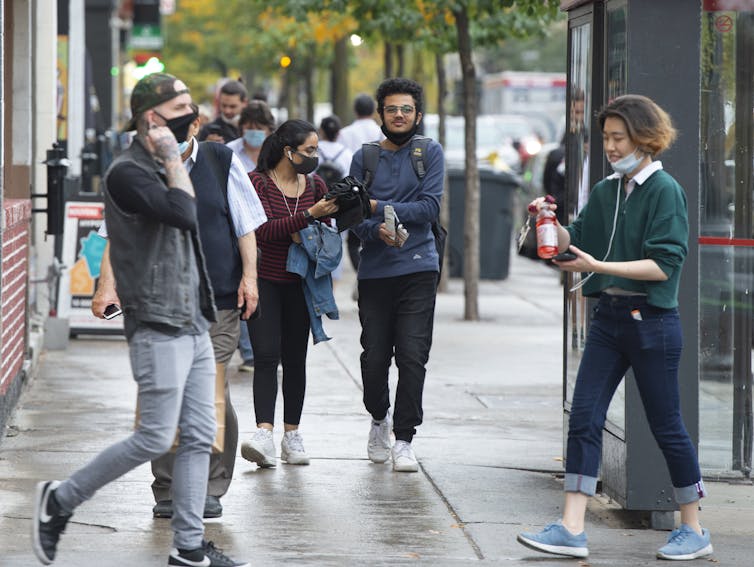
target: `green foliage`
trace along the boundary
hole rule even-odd
[[[432,54],[457,52],[457,35],[453,12],[463,7],[467,9],[471,25],[470,33],[473,48],[497,47],[509,40],[543,35],[548,25],[558,17],[558,0],[277,0],[182,0],[175,14],[165,18],[166,46],[162,55],[168,70],[184,79],[200,100],[206,89],[225,73],[231,76],[242,75],[260,82],[280,75],[279,59],[283,54],[293,58],[292,73],[300,66],[327,69],[332,61],[332,45],[336,39],[355,33],[361,36],[372,50],[384,41],[411,47],[414,53],[426,52],[423,61],[432,62]]]

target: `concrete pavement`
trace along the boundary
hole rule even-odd
[[[480,293],[481,322],[463,322],[463,282],[452,280],[449,292],[438,297],[433,349],[425,389],[425,421],[413,443],[422,468],[418,474],[394,474],[388,465],[374,465],[366,459],[366,438],[369,422],[361,402],[357,312],[350,296],[354,274],[347,271],[336,289],[342,319],[324,322],[333,341],[310,347],[308,387],[301,430],[312,464],[306,468],[279,464],[275,469],[259,469],[238,456],[233,484],[224,499],[224,517],[207,524],[207,537],[235,557],[249,560],[255,565],[469,565],[481,562],[505,565],[556,565],[631,566],[656,565],[654,554],[668,534],[641,527],[635,515],[622,512],[604,498],[593,499],[587,520],[591,554],[587,562],[537,554],[515,543],[518,531],[537,529],[557,517],[562,503],[561,319],[562,297],[557,273],[543,265],[512,255],[509,279],[499,282],[482,282]],[[127,435],[132,425],[136,390],[131,378],[125,341],[118,338],[72,339],[68,350],[43,353],[35,381],[26,389],[0,449],[0,566],[29,566],[37,564],[30,547],[30,524],[33,489],[37,480],[65,477],[110,443]],[[60,542],[57,566],[165,565],[172,536],[168,521],[151,518],[150,467],[143,466],[111,484],[78,509]],[[749,483],[712,482],[701,518],[712,533],[715,563],[744,567],[754,564],[754,487]],[[231,365],[232,392],[243,439],[254,429],[250,375],[237,373]],[[282,432],[275,430],[277,450]]]

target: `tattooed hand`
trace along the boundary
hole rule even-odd
[[[147,138],[151,143],[153,154],[164,162],[175,160],[180,160],[180,154],[175,136],[170,129],[164,126],[157,126],[153,124],[147,132]]]

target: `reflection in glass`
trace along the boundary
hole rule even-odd
[[[754,95],[751,54],[754,49],[754,14],[743,12],[725,12],[725,17],[733,18],[734,28],[721,30],[715,24],[720,13],[704,12],[702,18],[701,78],[700,235],[699,259],[700,281],[699,345],[700,359],[700,463],[705,474],[723,474],[735,471],[750,472],[752,461],[752,294],[754,290],[754,251],[752,201],[754,153],[752,148]]]
[[[627,9],[625,2],[614,2],[607,5],[607,91],[606,95],[608,103],[619,96],[627,93],[627,36],[626,31]]]
[[[570,72],[570,94],[569,125],[567,145],[568,206],[569,220],[573,220],[588,196],[589,186],[589,161],[588,152],[591,109],[592,45],[592,27],[589,22],[572,28]],[[567,330],[566,383],[565,399],[568,404],[572,399],[576,376],[586,336],[587,320],[587,304],[580,291],[570,293],[566,311]],[[579,274],[567,274],[566,285],[570,288],[581,279]]]

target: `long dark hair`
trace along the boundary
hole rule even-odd
[[[276,131],[269,135],[264,141],[258,157],[256,171],[265,172],[274,168],[280,161],[283,157],[283,150],[287,145],[294,149],[303,144],[308,136],[312,133],[316,133],[316,128],[310,123],[306,121],[298,119],[293,119],[285,122],[278,127]]]

